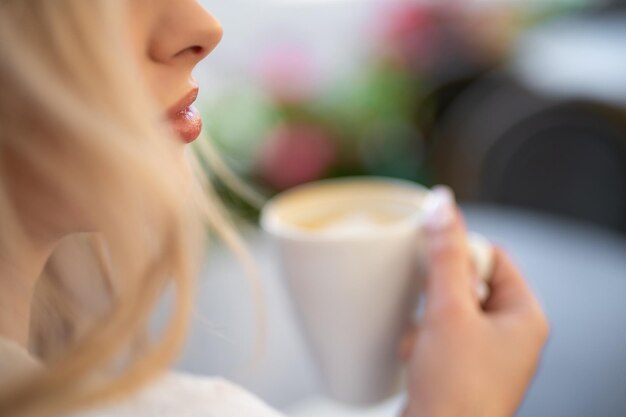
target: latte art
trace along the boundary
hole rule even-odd
[[[291,190],[276,198],[265,208],[261,221],[264,229],[273,232],[292,236],[296,238],[319,239],[324,241],[336,239],[369,238],[394,235],[398,233],[411,233],[419,221],[421,209],[426,192],[410,183],[399,181],[380,179],[347,179],[307,185]]]
[[[400,223],[408,218],[411,214],[411,207],[393,207],[393,204],[386,207],[367,207],[363,208],[355,207],[337,207],[303,217],[292,223],[292,226],[303,230],[309,232],[332,235],[337,234],[345,235],[365,233]]]

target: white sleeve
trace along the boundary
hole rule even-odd
[[[220,378],[210,378],[177,373],[170,373],[145,388],[138,394],[117,405],[100,408],[92,411],[78,414],[72,417],[285,417],[272,409],[255,396],[236,385]]]

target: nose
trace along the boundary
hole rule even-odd
[[[159,27],[152,41],[149,51],[150,58],[158,62],[167,63],[181,62],[195,65],[209,54],[219,43],[223,35],[223,30],[219,21],[195,0],[179,0],[171,3],[175,4],[159,23]]]

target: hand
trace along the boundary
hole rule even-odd
[[[491,283],[491,295],[482,308],[474,291],[475,278],[468,249],[464,225],[451,192],[442,186],[434,190],[426,217],[429,268],[425,291],[426,297],[423,318],[403,346],[408,365],[408,401],[403,417],[510,417],[515,413],[534,374],[549,331],[546,319],[537,301],[517,269],[503,252],[495,250],[495,267]]]

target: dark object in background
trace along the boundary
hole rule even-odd
[[[575,103],[565,103],[531,117],[510,128],[489,152],[483,166],[481,182],[480,199],[510,205],[528,207],[577,218],[626,232],[626,133],[610,115],[591,105]]]
[[[575,101],[557,102],[530,92],[503,76],[478,82],[461,96],[441,120],[433,148],[433,166],[438,181],[452,185],[462,199],[529,208],[582,220],[626,233],[626,130],[625,115],[620,109],[596,103]]]

